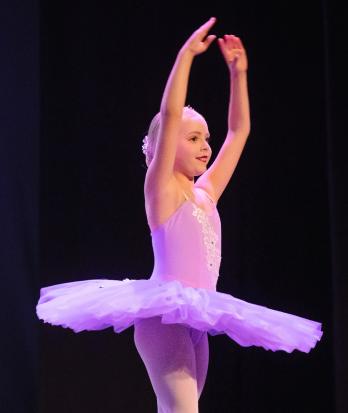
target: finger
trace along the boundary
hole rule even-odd
[[[225,41],[225,44],[226,48],[230,49],[234,47],[234,41],[233,36],[229,35],[225,35],[224,37]]]
[[[229,40],[221,39],[222,38],[218,39],[218,42],[221,52],[227,61],[230,58],[232,50],[231,45],[229,45]]]
[[[230,35],[231,42],[232,48],[238,48],[239,44],[238,43],[237,37],[233,35]]]
[[[224,39],[220,38],[218,38],[218,44],[221,51],[224,56],[225,54],[225,43]]]
[[[239,47],[243,49],[245,49],[245,48],[240,38],[238,38]]]
[[[211,17],[208,21],[198,28],[200,29],[196,30],[199,31],[201,33],[206,34],[215,23],[216,22],[216,18],[215,17]]]
[[[244,49],[244,46],[240,38],[236,36],[234,36],[235,40],[236,46],[237,47],[241,49]]]
[[[211,35],[207,36],[207,37],[204,42],[207,48],[209,47],[212,42],[216,39],[216,36],[214,35]]]

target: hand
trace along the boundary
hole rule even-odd
[[[195,31],[186,42],[181,50],[191,52],[194,56],[202,53],[206,51],[212,42],[215,40],[216,36],[214,35],[207,35],[209,31],[216,21],[216,18],[212,17]]]
[[[243,72],[247,71],[248,67],[248,63],[245,49],[241,41],[237,36],[231,35],[224,35],[224,38],[219,38],[218,43],[221,51],[230,70],[237,72]]]

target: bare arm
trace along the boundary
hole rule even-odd
[[[239,38],[231,35],[225,35],[223,39],[218,39],[220,48],[228,66],[230,82],[230,92],[228,118],[228,129],[226,138],[216,158],[213,163],[203,175],[198,179],[196,184],[208,191],[217,202],[227,185],[236,167],[250,132],[250,122],[249,103],[247,81],[247,68],[248,64],[245,50]]]
[[[172,70],[168,79],[162,99],[160,111],[161,115],[161,125],[157,139],[157,143],[153,159],[149,168],[146,179],[146,185],[151,186],[151,190],[158,194],[160,190],[164,190],[173,176],[174,163],[176,154],[178,133],[181,125],[182,113],[186,99],[189,76],[192,63],[195,56],[206,51],[210,44],[215,38],[214,34],[206,37],[208,32],[215,22],[215,18],[212,18],[196,30],[186,42],[179,52]]]

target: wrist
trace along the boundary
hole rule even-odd
[[[242,78],[246,77],[247,75],[247,69],[245,70],[237,70],[231,67],[230,68],[230,75],[231,79]]]
[[[179,50],[178,57],[182,59],[189,60],[194,60],[192,59],[196,56],[195,55],[190,49],[190,48],[185,45]]]

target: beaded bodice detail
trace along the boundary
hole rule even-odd
[[[192,215],[196,217],[198,222],[202,225],[203,240],[206,248],[206,262],[208,270],[212,272],[214,278],[218,279],[221,258],[220,251],[217,246],[218,236],[214,229],[212,224],[208,217],[206,212],[194,204],[193,203],[193,208]]]
[[[174,212],[170,218],[151,233],[154,255],[154,269],[150,278],[162,280],[177,280],[188,286],[215,290],[218,278],[221,259],[221,227],[220,218],[215,204],[212,204],[212,212],[207,212],[198,206],[192,201],[187,198],[185,202]]]

